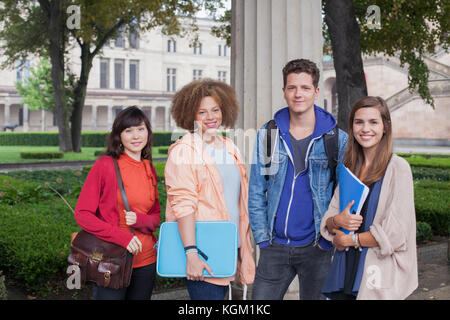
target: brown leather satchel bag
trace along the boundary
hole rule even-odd
[[[68,258],[69,265],[76,265],[80,268],[81,283],[84,285],[86,281],[95,282],[98,286],[107,287],[114,289],[118,289],[129,286],[131,278],[133,259],[133,255],[125,248],[116,244],[102,240],[83,230],[76,235],[71,244],[71,252]],[[113,159],[119,186],[123,201],[126,210],[130,211],[127,197],[124,189],[120,171],[116,159]],[[134,234],[133,227],[130,231]]]

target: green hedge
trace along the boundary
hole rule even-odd
[[[450,157],[441,156],[437,157],[426,157],[419,155],[418,155],[412,154],[414,155],[404,156],[403,154],[404,159],[413,167],[430,167],[435,168],[450,169]]]
[[[32,146],[58,146],[58,132],[0,132],[0,146],[17,146],[21,145]],[[98,132],[84,131],[82,134],[82,147],[106,147],[106,139],[109,132],[104,131]],[[167,146],[171,144],[172,132],[155,131],[153,137],[153,146]]]
[[[10,278],[17,280],[30,292],[43,295],[56,287],[61,280],[66,279],[67,259],[70,249],[71,233],[80,230],[74,219],[71,211],[55,193],[44,185],[49,184],[60,192],[69,202],[73,209],[80,191],[89,170],[73,171],[69,170],[57,171],[44,171],[16,171],[0,176],[0,269],[4,269]],[[165,220],[166,193],[163,181],[163,173],[158,182],[159,199],[161,206],[161,221]],[[162,278],[157,275],[156,284],[159,288],[169,288],[179,281],[171,278]],[[158,164],[157,171],[163,172],[164,165]]]
[[[431,226],[432,230],[435,235],[448,236],[450,233],[450,181],[441,182],[427,179],[419,180],[414,182],[414,195],[416,215],[416,220],[426,222]]]
[[[64,154],[63,152],[21,152],[20,155],[21,158],[26,159],[54,159],[63,158]]]

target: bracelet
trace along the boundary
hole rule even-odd
[[[185,249],[185,253],[188,254],[192,252],[198,253],[198,249],[196,248],[187,248],[189,249]]]
[[[187,254],[191,252],[195,252],[199,254],[206,260],[208,260],[208,256],[198,248],[194,245],[195,246],[188,246],[184,247],[185,253]]]
[[[358,235],[357,233],[353,233],[352,235],[352,239],[354,244],[354,249],[356,250],[360,250],[360,251],[362,250],[359,243]]]

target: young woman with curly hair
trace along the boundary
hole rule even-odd
[[[236,225],[238,232],[238,275],[241,283],[245,285],[253,282],[255,267],[251,242],[247,204],[248,196],[248,184],[245,166],[237,148],[231,140],[221,135],[218,129],[222,127],[230,128],[235,124],[239,109],[234,90],[224,82],[208,79],[188,83],[174,96],[171,112],[178,126],[189,131],[186,135],[171,145],[165,169],[165,180],[167,188],[167,198],[166,221],[177,221],[180,235],[184,247],[196,246],[195,221],[232,221]],[[202,276],[205,268],[211,276],[214,272],[205,261],[199,258],[197,249],[190,249],[185,252],[187,257],[186,274],[186,283],[191,300],[217,299],[224,300],[229,284],[234,278],[215,278]]]

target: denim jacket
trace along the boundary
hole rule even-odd
[[[274,240],[274,221],[285,181],[288,164],[290,160],[289,156],[290,152],[286,148],[286,143],[280,133],[281,128],[272,133],[272,146],[273,152],[270,160],[266,155],[266,122],[258,132],[254,148],[250,174],[248,207],[249,211],[250,223],[255,241],[263,247]],[[331,244],[320,236],[320,226],[321,220],[327,210],[332,197],[333,187],[330,177],[330,171],[327,156],[325,152],[323,135],[312,138],[306,155],[310,187],[312,193],[315,236],[314,245],[320,241],[321,248],[327,249],[331,248]],[[342,160],[344,151],[347,145],[347,134],[339,128],[339,160]],[[324,134],[333,134],[332,128],[337,124],[333,116],[324,110],[315,106],[316,114],[320,116],[325,115],[328,121],[334,121],[334,125]],[[266,169],[265,164],[271,161],[268,181],[265,176]],[[338,178],[338,172],[336,172],[336,181]],[[283,109],[279,111],[288,112]]]

